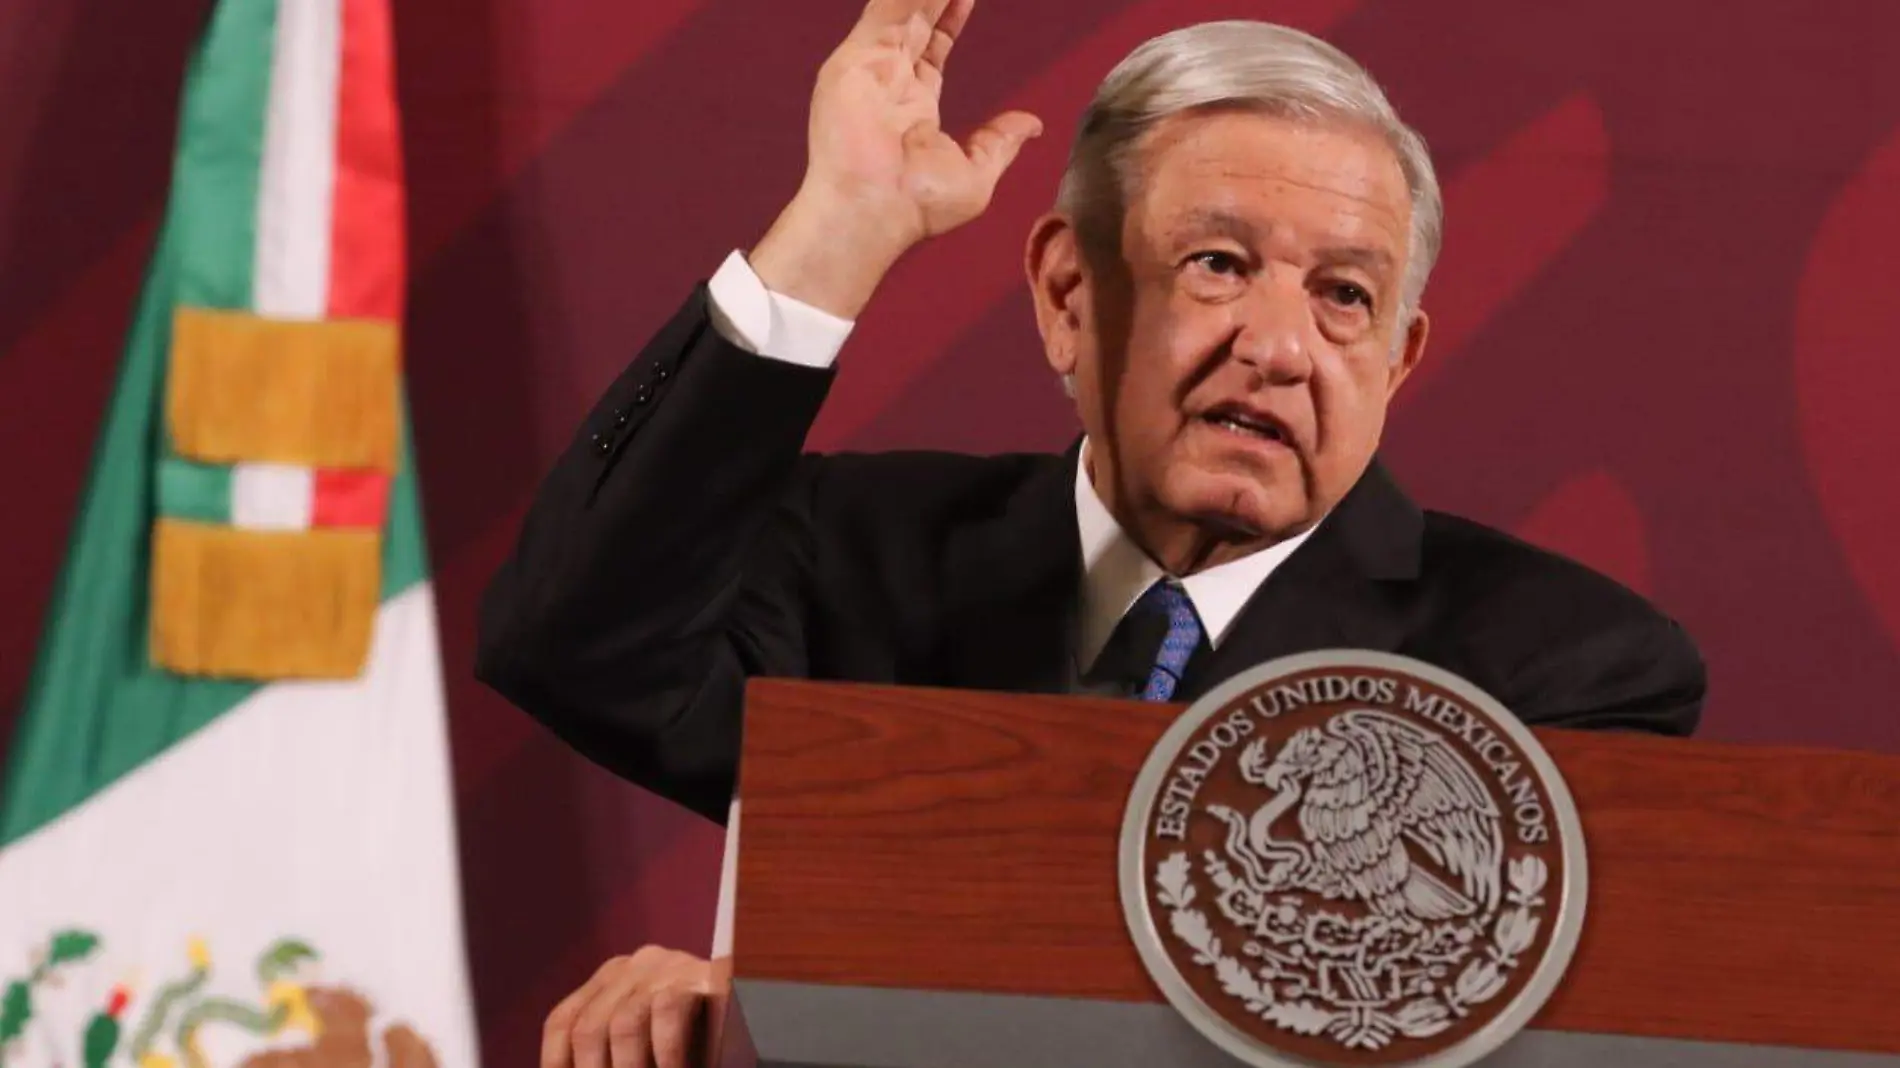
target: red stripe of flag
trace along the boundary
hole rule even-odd
[[[405,218],[398,106],[395,97],[392,24],[387,0],[343,0],[328,316],[335,318],[362,318],[401,322],[405,279]]]
[[[381,530],[387,513],[390,482],[390,475],[370,470],[318,469],[315,474],[311,524],[315,528],[363,528]]]

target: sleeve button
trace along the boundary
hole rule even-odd
[[[652,399],[652,391],[650,386],[642,385],[637,388],[633,398],[635,404],[640,405],[645,405]]]
[[[613,442],[610,436],[603,434],[595,434],[592,439],[594,449],[597,454],[604,457],[612,451]]]

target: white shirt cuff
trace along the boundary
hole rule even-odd
[[[768,290],[739,251],[731,252],[709,283],[710,313],[715,329],[731,343],[754,354],[816,368],[832,366],[855,324],[789,297]]]

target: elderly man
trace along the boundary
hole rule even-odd
[[[768,675],[1186,700],[1266,658],[1324,647],[1404,652],[1473,680],[1530,724],[1691,732],[1706,683],[1698,652],[1679,626],[1610,580],[1482,526],[1412,505],[1374,458],[1389,401],[1423,357],[1430,329],[1420,298],[1440,243],[1442,203],[1428,152],[1361,68],[1326,43],[1258,22],[1197,25],[1145,43],[1108,76],[1082,121],[1054,210],[1031,228],[1025,264],[1046,358],[1074,397],[1084,434],[1065,454],[980,457],[939,454],[800,456],[847,333],[885,274],[912,245],[974,219],[1039,120],[1005,113],[958,145],[937,122],[943,70],[975,0],[876,0],[822,69],[812,101],[808,169],[798,193],[750,255],[733,254],[612,386],[545,484],[483,607],[479,675],[600,764],[718,820],[734,792],[744,679]],[[545,1065],[681,1064],[693,998],[710,983],[706,962],[653,949],[611,963],[549,1017]]]

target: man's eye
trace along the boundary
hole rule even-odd
[[[1373,303],[1371,295],[1366,289],[1354,283],[1345,282],[1328,285],[1323,292],[1327,299],[1342,307],[1353,307],[1362,306],[1370,310]]]
[[[1219,251],[1206,251],[1197,253],[1190,257],[1190,262],[1213,274],[1238,276],[1244,272],[1245,266],[1240,258],[1230,253]]]

